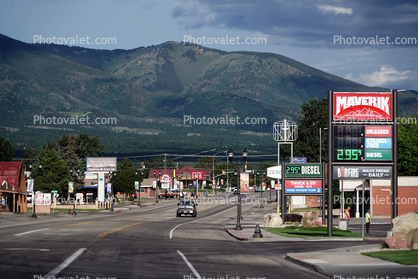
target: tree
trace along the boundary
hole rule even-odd
[[[398,174],[401,176],[414,176],[418,175],[418,128],[417,123],[408,123],[403,124],[401,123],[405,121],[399,121],[401,122],[398,126]],[[413,115],[403,117],[402,119],[415,119],[415,122],[417,121],[418,115],[417,113],[411,114]]]
[[[118,162],[117,166],[118,172],[117,170],[117,174],[112,180],[114,191],[122,193],[127,194],[135,192],[135,188],[134,184],[137,179],[137,177],[135,174],[136,170],[132,163],[128,158],[124,158],[121,162]],[[142,170],[138,170],[139,174]]]
[[[4,138],[2,137],[0,137],[0,161],[12,161],[15,153],[15,150],[9,140],[4,140]]]
[[[321,100],[315,98],[310,100],[308,103],[303,103],[301,109],[301,115],[298,119],[299,122],[298,127],[298,138],[294,146],[294,150],[295,156],[307,157],[308,162],[319,162],[319,128],[322,128],[322,142],[321,155],[322,161],[327,161],[327,151],[328,143],[327,139],[328,131],[323,129],[328,127],[328,98],[326,97]],[[288,157],[291,153],[287,150],[291,148],[286,148],[286,154]]]
[[[167,160],[167,164],[166,165],[167,169],[173,169],[177,168],[177,163],[176,163],[172,160],[170,156],[166,156],[162,155],[163,156],[155,157],[150,157],[150,159],[144,162],[147,169],[161,169],[165,167],[165,162],[163,161]],[[179,168],[181,168],[180,165]]]
[[[45,155],[42,160],[42,168],[40,172],[36,177],[36,190],[38,191],[51,192],[51,190],[58,190],[59,193],[65,195],[68,191],[68,182],[70,179],[70,174],[66,164],[64,160],[60,157],[56,151],[51,149]],[[40,164],[35,164],[32,170],[37,170],[39,165]]]
[[[196,162],[193,166],[196,169],[212,169],[214,165],[216,166],[220,161],[219,159],[213,156],[211,156],[207,155],[207,156],[199,158],[198,158]]]

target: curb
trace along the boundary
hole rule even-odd
[[[250,237],[249,237],[243,233],[239,232],[241,231],[235,231],[237,230],[233,229],[224,228],[227,233],[231,236],[237,239],[237,240],[244,241],[248,241]],[[241,236],[238,235],[241,234]],[[234,233],[235,232],[237,233]]]
[[[308,269],[323,275],[328,277],[332,278],[332,274],[329,274],[326,272],[321,268],[314,264],[308,263],[298,259],[296,259],[288,255],[286,255],[285,260],[293,263]]]

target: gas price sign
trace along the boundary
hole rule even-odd
[[[334,154],[333,158],[334,162],[340,162],[373,161],[392,161],[392,126],[350,126],[336,125],[334,128]]]
[[[322,168],[320,163],[306,163],[298,164],[292,163],[289,163],[285,164],[285,178],[296,177],[322,177]]]

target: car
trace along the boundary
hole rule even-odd
[[[171,189],[170,192],[181,198],[185,197],[184,196],[184,195],[183,191],[181,191],[178,189]]]
[[[233,193],[234,194],[238,194],[238,192],[239,192],[237,188],[234,188]]]
[[[191,201],[184,201],[184,200],[179,203],[178,202],[177,213],[176,217],[180,217],[183,215],[192,215],[193,217],[197,217],[197,205],[195,202]]]

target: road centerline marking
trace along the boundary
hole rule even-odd
[[[121,227],[111,230],[104,232],[98,235],[97,237],[102,237],[102,238],[114,232],[116,232],[133,226],[145,223],[146,222],[139,222],[137,223],[132,224],[125,226]]]

